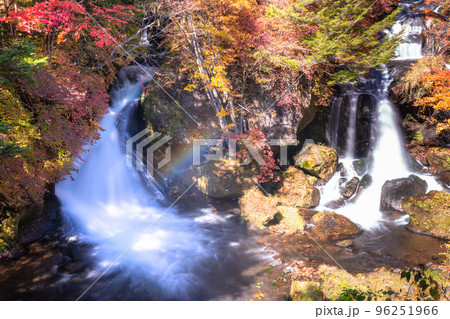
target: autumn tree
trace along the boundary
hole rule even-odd
[[[340,0],[336,1],[327,0],[315,1],[302,0],[295,2],[293,6],[285,9],[281,9],[274,6],[270,6],[268,13],[275,18],[281,18],[293,21],[301,28],[307,28],[308,32],[304,32],[301,36],[301,42],[307,49],[304,60],[300,61],[296,60],[292,61],[293,57],[281,57],[295,66],[313,70],[331,68],[332,76],[330,84],[347,82],[365,74],[372,68],[388,62],[394,57],[394,52],[400,41],[400,35],[380,38],[381,33],[395,22],[395,18],[401,9],[394,10],[389,4],[383,11],[377,11],[373,1]],[[376,19],[383,15],[387,15],[379,21]],[[388,1],[391,5],[393,1]]]

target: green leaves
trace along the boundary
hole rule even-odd
[[[442,291],[445,295],[445,291],[442,284],[439,283],[431,274],[427,274],[424,269],[416,269],[412,270],[408,269],[401,272],[401,278],[405,278],[410,285],[417,287],[419,295],[418,300],[429,299],[429,297],[435,300],[440,300]]]
[[[350,81],[366,73],[369,69],[389,62],[393,56],[396,48],[400,42],[400,35],[380,38],[380,33],[395,22],[396,15],[399,13],[400,9],[395,10],[379,21],[368,18],[373,17],[372,1],[343,0],[337,1],[325,0],[313,2],[304,0],[296,2],[294,6],[286,9],[280,9],[273,6],[268,7],[267,15],[276,18],[284,18],[295,22],[299,28],[313,27],[315,31],[310,34],[301,35],[301,41],[310,51],[305,57],[307,65],[321,65],[334,66],[335,71],[329,84],[335,84]],[[380,15],[390,12],[381,12]]]
[[[12,39],[11,43],[7,46],[0,48],[0,83],[10,83],[20,79],[25,79],[34,84],[34,79],[32,76],[32,72],[47,62],[47,58],[41,58],[37,57],[34,42],[26,38],[18,38]]]
[[[7,125],[0,120],[0,155],[13,156],[17,155],[27,150],[29,148],[27,147],[23,147],[17,143],[13,140],[9,139],[9,135],[11,130],[12,130],[12,127]]]

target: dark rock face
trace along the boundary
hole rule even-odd
[[[370,148],[370,144],[372,136],[372,125],[374,117],[374,112],[376,103],[376,99],[372,96],[367,94],[363,94],[359,96],[358,103],[358,107],[356,123],[356,136],[355,153],[356,157],[366,157],[368,154]]]
[[[342,195],[346,198],[351,198],[356,192],[360,183],[360,181],[358,177],[353,177],[346,185],[344,191]]]
[[[344,154],[346,150],[347,138],[348,129],[350,124],[350,120],[349,116],[350,112],[350,100],[349,96],[345,96],[341,98],[341,103],[339,115],[338,119],[332,120],[338,122],[336,146],[340,154]]]
[[[18,231],[16,239],[17,243],[22,244],[28,244],[37,241],[47,235],[57,230],[57,228],[61,226],[61,217],[60,208],[61,204],[56,196],[52,194],[47,195],[43,206],[29,207],[20,221],[18,227]]]
[[[363,93],[351,92],[352,93],[337,97],[332,106],[330,116],[329,125],[331,136],[331,145],[337,149],[340,154],[351,152],[354,152],[354,155],[358,157],[366,157],[369,153],[372,137],[372,126],[374,119],[376,100],[372,95]],[[350,120],[351,115],[352,103],[356,103],[356,110],[355,145],[355,150],[347,150],[347,143],[351,119]]]
[[[307,140],[312,140],[316,143],[321,143],[325,145],[330,145],[329,137],[327,133],[328,126],[327,119],[327,111],[324,107],[319,107],[311,123],[305,127],[303,123],[307,123],[307,118],[306,116],[300,121],[298,130],[297,138],[299,142],[300,148],[304,145]]]
[[[417,195],[422,195],[426,193],[427,188],[427,184],[425,181],[414,175],[411,175],[407,178],[402,178],[388,181],[384,184],[382,188],[380,209],[383,211],[387,211],[392,210],[402,211],[401,203],[404,198]]]

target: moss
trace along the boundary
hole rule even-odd
[[[288,234],[294,233],[299,230],[301,231],[305,229],[306,223],[304,219],[300,214],[299,209],[292,207],[280,206],[276,209],[278,210],[275,216],[279,222],[274,228],[279,231],[283,231]],[[281,219],[279,218],[281,215]]]
[[[374,296],[374,300],[384,300],[387,298],[394,300],[417,300],[419,297],[419,290],[414,285],[410,285],[405,279],[402,279],[399,273],[394,273],[383,268],[367,273],[354,275],[333,266],[321,265],[318,269],[318,273],[322,282],[321,286],[326,300],[335,300],[340,297],[344,289],[354,289],[361,292],[371,292]],[[438,268],[428,268],[425,272],[426,275],[430,275],[444,287],[449,286],[449,281],[448,270],[442,270]],[[391,291],[389,296],[382,292]]]
[[[291,285],[290,294],[293,301],[319,301],[323,300],[323,293],[319,283],[315,282],[299,281],[293,281]]]
[[[1,221],[0,228],[0,250],[10,248],[15,244],[15,240],[17,235],[18,227],[20,220],[20,214],[13,212],[5,212]]]
[[[410,221],[408,228],[414,231],[427,233],[442,238],[450,239],[450,195],[444,191],[433,191],[425,195],[408,198],[402,201],[402,208],[407,212],[410,217]]]

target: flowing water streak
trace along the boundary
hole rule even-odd
[[[350,119],[348,131],[346,150],[346,157],[351,158],[353,158],[355,154],[356,132],[357,113],[358,109],[358,95],[354,93],[350,93],[350,113],[349,117]]]

